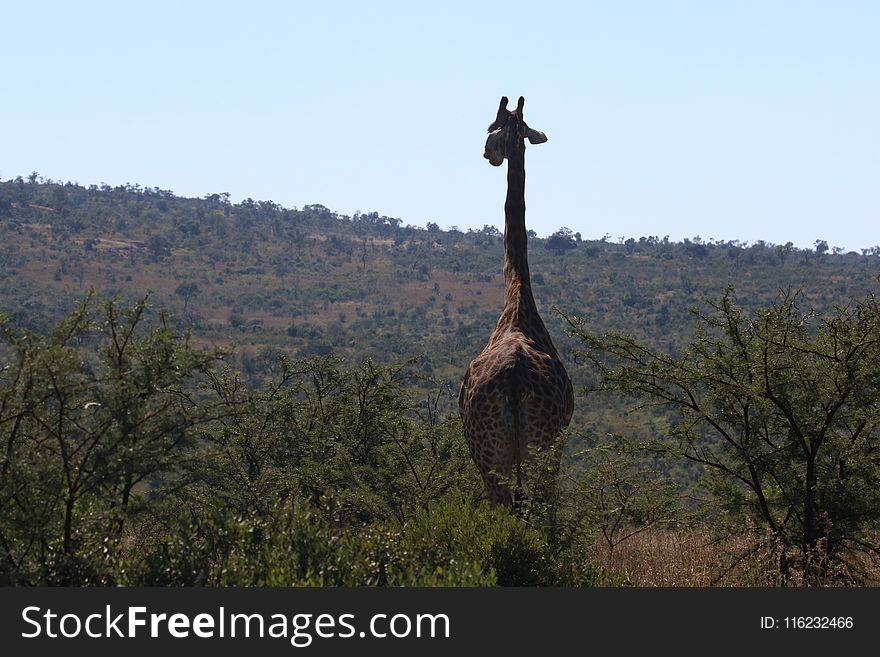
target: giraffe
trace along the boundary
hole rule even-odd
[[[493,504],[513,506],[514,498],[508,483],[515,473],[518,493],[522,486],[521,463],[534,457],[530,449],[543,449],[553,444],[562,429],[569,424],[574,406],[572,385],[549,334],[538,312],[532,292],[528,266],[524,192],[525,188],[524,139],[535,145],[548,140],[543,133],[530,128],[523,120],[524,97],[520,97],[515,111],[507,110],[508,98],[502,97],[495,120],[489,127],[484,156],[494,166],[500,166],[504,158],[508,160],[503,269],[505,294],[503,310],[485,348],[468,366],[459,392],[459,409],[463,421],[465,438]]]

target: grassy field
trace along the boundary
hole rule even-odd
[[[741,532],[720,538],[714,533],[703,529],[684,528],[675,530],[651,528],[632,537],[616,546],[612,553],[600,536],[596,536],[592,558],[612,572],[622,574],[628,582],[634,586],[657,587],[751,586],[764,587],[780,586],[778,556],[772,548],[772,542],[767,536],[756,533]],[[844,564],[837,564],[820,586],[880,586],[880,564],[863,558],[852,557]],[[796,575],[787,583],[791,586],[802,585]]]

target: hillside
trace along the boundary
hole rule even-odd
[[[526,484],[543,491],[549,473],[548,504],[526,504],[514,511],[486,506],[455,407],[458,382],[467,363],[484,345],[502,302],[501,233],[413,227],[374,212],[344,218],[319,205],[290,210],[269,202],[230,203],[224,193],[189,200],[155,188],[64,185],[32,178],[0,183],[1,424],[5,431],[0,485],[0,584],[262,585],[533,585],[875,583],[877,579],[877,397],[880,309],[874,296],[880,249],[844,254],[818,240],[816,249],[647,237],[590,241],[565,229],[531,242],[531,269],[539,306],[577,386],[597,384],[605,392],[578,395],[560,472],[529,463]],[[734,285],[737,293],[702,320],[689,313]],[[831,319],[827,325],[803,316],[811,308]],[[660,400],[666,407],[632,408],[638,400]],[[797,305],[779,291],[803,289]],[[572,335],[563,314],[579,316]],[[605,367],[609,353],[626,368]],[[688,357],[668,358],[687,345]]]
[[[317,204],[294,210],[263,200],[231,204],[227,194],[212,194],[203,199],[183,198],[158,188],[91,186],[43,181],[34,175],[0,183],[0,307],[13,325],[42,329],[60,317],[92,287],[101,295],[137,298],[149,292],[152,305],[168,309],[204,344],[235,345],[242,371],[255,376],[278,348],[302,357],[332,353],[358,361],[368,357],[387,363],[418,358],[423,374],[447,383],[452,394],[468,361],[481,349],[497,318],[503,293],[501,233],[492,226],[469,232],[414,227],[375,212],[346,217]],[[874,288],[880,265],[880,248],[866,249],[862,254],[830,252],[824,244],[811,251],[764,243],[706,242],[697,237],[678,244],[654,235],[612,240],[585,240],[565,228],[546,238],[532,238],[530,260],[537,303],[577,382],[587,376],[571,359],[576,345],[565,333],[566,323],[552,308],[585,317],[593,328],[626,332],[673,350],[691,335],[690,310],[734,284],[739,302],[753,308],[769,304],[783,288],[803,288],[807,301],[820,312],[861,297]],[[587,427],[614,427],[622,418],[593,409]]]

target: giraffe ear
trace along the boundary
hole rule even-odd
[[[543,132],[526,127],[525,135],[528,139],[531,144],[540,144],[545,142],[548,140],[547,136]]]

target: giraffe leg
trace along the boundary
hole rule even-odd
[[[519,462],[516,465],[516,484],[513,491],[512,502],[512,507],[516,516],[520,517],[522,515],[524,503],[527,497],[525,487],[526,479],[522,464],[523,463]]]
[[[484,481],[490,502],[494,506],[499,506],[513,507],[514,501],[510,488],[506,481],[493,472],[490,472],[483,475]]]
[[[498,506],[503,506],[512,508],[514,504],[514,499],[509,487],[499,484],[489,488],[489,497],[492,504]]]

